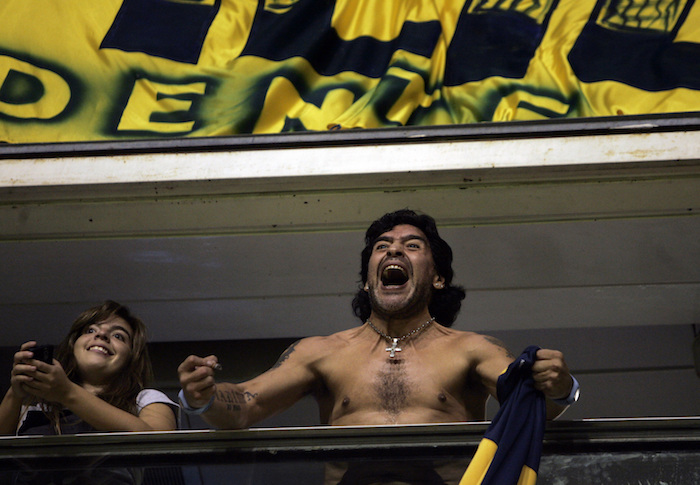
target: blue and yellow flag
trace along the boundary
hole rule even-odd
[[[534,381],[532,377],[532,366],[536,359],[537,346],[529,346],[508,368],[499,378],[497,384],[498,399],[501,406],[484,436],[459,485],[534,485],[537,479],[546,419],[546,407],[544,394],[534,388]]]
[[[700,6],[691,0],[117,0],[1,0],[0,5],[0,142],[18,143],[225,135],[335,129],[458,124],[477,122],[699,111],[700,103]]]

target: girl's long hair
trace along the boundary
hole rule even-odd
[[[80,314],[72,325],[69,332],[58,346],[55,357],[61,364],[69,379],[81,386],[82,380],[74,354],[75,341],[92,325],[100,323],[114,316],[120,317],[130,325],[133,333],[131,341],[131,356],[124,368],[114,376],[97,396],[113,406],[135,415],[137,414],[136,396],[149,384],[153,377],[152,366],[147,347],[147,330],[142,321],[131,313],[127,307],[111,300],[107,300],[100,305],[88,309]],[[44,408],[57,433],[60,434],[60,417],[61,407],[54,403],[43,403]]]

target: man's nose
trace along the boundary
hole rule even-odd
[[[389,247],[387,253],[388,251],[388,254],[393,256],[402,254],[403,251],[401,247],[398,243],[392,243]]]

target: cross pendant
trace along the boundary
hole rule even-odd
[[[398,338],[393,338],[392,341],[391,347],[387,347],[385,350],[389,352],[390,352],[390,358],[394,358],[396,354],[396,352],[398,352],[402,351],[402,349],[398,347]]]

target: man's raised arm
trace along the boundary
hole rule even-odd
[[[543,392],[547,398],[547,419],[554,419],[563,413],[566,408],[578,398],[578,384],[569,371],[561,351],[546,349],[539,349],[536,355],[537,359],[532,368],[533,379],[535,383],[534,387]]]
[[[182,388],[179,395],[182,407],[186,413],[199,415],[211,426],[221,429],[243,429],[286,409],[312,391],[316,383],[316,376],[310,367],[313,360],[313,339],[305,339],[292,344],[280,357],[274,366],[262,374],[248,381],[239,384],[223,382],[216,382],[215,375],[218,360],[216,356],[201,357],[192,355],[185,359],[178,368],[179,377]]]
[[[536,356],[537,361],[533,364],[532,373],[535,388],[543,392],[546,398],[547,419],[556,419],[577,397],[578,384],[570,373],[561,351],[546,349],[538,349]],[[481,340],[477,340],[478,344],[475,348],[475,353],[478,357],[476,371],[491,395],[497,400],[496,387],[499,376],[516,357],[497,339],[487,336],[479,336]]]

